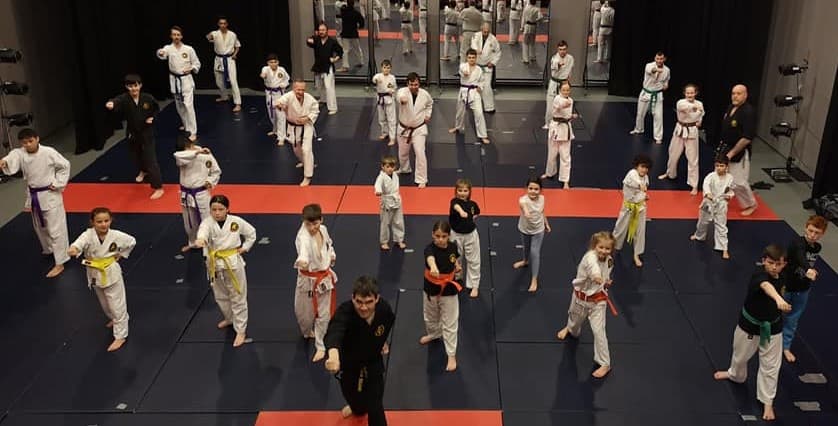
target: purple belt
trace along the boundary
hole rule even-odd
[[[232,54],[222,55],[217,53],[216,56],[222,59],[222,71],[224,80],[224,84],[225,88],[230,88],[231,86],[229,68],[228,58],[232,58]]]
[[[270,118],[274,120],[275,114],[275,107],[273,103],[273,99],[274,93],[279,93],[280,97],[285,93],[281,87],[276,87],[274,88],[265,86],[265,90],[269,92],[270,101],[268,101],[267,110],[268,108]]]
[[[389,93],[377,93],[378,98],[377,105],[381,105],[382,106],[386,105],[385,102],[385,97],[389,97],[393,96]]]
[[[196,195],[206,190],[206,187],[188,188],[182,185],[180,186],[181,192],[185,194],[185,206],[188,207],[188,197],[192,197],[195,207],[196,224],[200,224],[201,220],[200,214],[200,210],[198,205]],[[187,218],[190,229],[193,227],[192,220],[192,215],[187,214]]]
[[[50,185],[45,187],[41,187],[35,188],[29,187],[29,192],[31,201],[30,204],[32,213],[35,214],[39,222],[40,227],[46,227],[46,223],[43,212],[42,208],[39,201],[38,193],[45,191],[50,190]]]

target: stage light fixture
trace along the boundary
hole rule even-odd
[[[28,126],[32,123],[34,118],[31,113],[17,113],[2,117],[8,121],[8,127],[23,127]]]
[[[0,85],[0,89],[4,94],[9,95],[26,95],[28,92],[28,85],[24,83],[21,83],[13,81],[3,81]]]
[[[10,48],[0,48],[0,62],[5,63],[16,63],[22,59],[22,55],[21,55],[20,51],[15,50]]]
[[[775,137],[791,137],[793,133],[797,129],[793,127],[787,122],[780,122],[773,125],[770,129],[770,134]]]
[[[780,74],[784,76],[789,76],[799,74],[805,72],[808,68],[808,62],[804,61],[804,65],[790,64],[785,64],[779,65],[778,69]]]
[[[799,103],[803,100],[803,96],[782,95],[778,95],[774,97],[774,102],[777,107],[784,107],[793,106]]]

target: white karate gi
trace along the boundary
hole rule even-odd
[[[458,95],[455,119],[455,128],[462,132],[465,128],[465,111],[466,107],[470,107],[473,112],[476,131],[478,138],[487,138],[487,133],[485,121],[483,114],[482,99],[480,90],[482,75],[482,69],[478,66],[470,67],[466,62],[460,64],[459,70],[460,78],[460,90]]]
[[[497,17],[496,19],[498,23],[505,21],[507,17],[508,11],[506,7],[506,0],[498,0],[496,1],[497,11]]]
[[[416,164],[414,178],[414,182],[418,184],[426,184],[428,180],[427,175],[427,160],[425,150],[425,144],[428,131],[426,121],[431,119],[433,100],[426,90],[419,87],[415,102],[410,91],[406,86],[397,91],[396,99],[399,103],[398,107],[399,127],[398,133],[400,173],[409,173],[413,170],[410,165],[410,151],[412,145]]]
[[[538,6],[527,4],[523,10],[521,22],[521,29],[524,36],[522,52],[522,60],[526,63],[536,60],[536,54],[535,41],[538,23],[544,18]]]
[[[62,192],[67,186],[70,174],[70,162],[52,147],[39,145],[38,151],[30,154],[22,147],[11,150],[7,156],[3,158],[7,165],[1,170],[8,175],[12,175],[22,171],[28,188],[25,207],[31,210],[33,228],[42,248],[42,254],[52,254],[56,265],[62,265],[70,259],[67,253],[69,239],[68,235],[66,215],[63,200]],[[36,198],[37,203],[33,203],[32,197]]]
[[[290,83],[289,73],[283,67],[278,66],[276,70],[271,70],[270,66],[264,66],[261,71],[260,75],[264,81],[265,88],[266,108],[268,116],[272,124],[272,130],[276,135],[277,141],[284,141],[287,137],[286,114],[284,110],[280,110],[275,107],[277,101],[286,91]]]
[[[112,330],[114,339],[127,339],[129,329],[128,325],[129,317],[127,310],[126,294],[121,267],[117,260],[104,269],[104,271],[88,266],[86,272],[89,287],[93,288],[105,315],[113,322]],[[70,245],[80,250],[80,256],[84,257],[83,264],[88,260],[112,258],[117,257],[128,258],[136,243],[135,237],[117,230],[110,229],[101,242],[94,228],[88,228]]]
[[[669,148],[666,174],[671,179],[676,178],[678,162],[682,153],[686,150],[686,155],[688,168],[687,177],[687,184],[693,188],[697,188],[699,173],[699,130],[704,114],[704,109],[701,101],[695,100],[691,102],[686,99],[680,99],[676,105],[677,120]]]
[[[197,146],[193,149],[178,151],[173,154],[179,170],[179,180],[181,188],[180,197],[184,226],[188,239],[189,246],[194,248],[198,229],[201,223],[210,216],[210,208],[211,188],[205,187],[209,183],[211,187],[217,186],[221,174],[221,170],[215,157],[211,154],[205,154],[200,152],[201,147]]]
[[[644,74],[643,88],[640,93],[638,99],[636,122],[634,132],[643,134],[645,125],[645,117],[650,107],[650,103],[654,104],[652,108],[653,124],[653,136],[656,141],[661,141],[663,136],[663,95],[662,91],[667,87],[670,79],[670,69],[665,65],[661,68],[657,67],[656,63],[653,61],[645,65]]]
[[[615,12],[613,8],[608,5],[603,4],[600,9],[600,23],[597,41],[597,62],[605,62],[610,60],[611,50],[611,46]]]
[[[380,0],[374,0],[373,5],[373,23],[370,27],[371,34],[369,35],[376,41],[380,39],[380,22],[383,11],[382,8],[382,4]],[[389,0],[384,1],[389,4]]]
[[[183,43],[178,48],[172,44],[167,44],[157,54],[159,59],[168,61],[169,79],[171,92],[174,96],[176,108],[182,122],[184,129],[194,136],[197,136],[197,124],[194,106],[194,93],[195,85],[192,75],[199,72],[201,64],[193,48]],[[190,72],[186,70],[191,67]]]
[[[294,303],[295,313],[301,332],[304,337],[310,336],[313,330],[315,341],[315,348],[320,351],[325,351],[325,346],[323,342],[331,315],[333,299],[332,295],[338,280],[337,276],[331,268],[335,261],[336,255],[332,241],[325,225],[320,224],[319,231],[322,237],[322,245],[318,246],[316,237],[310,234],[303,223],[297,233],[295,243],[297,254],[297,258],[294,265],[298,270]],[[320,279],[303,275],[301,271],[317,273],[324,273],[324,277]],[[299,268],[302,262],[308,263],[305,269]]]
[[[226,57],[229,83],[232,90],[233,100],[235,105],[241,105],[241,96],[239,86],[237,80],[237,60],[232,57],[237,48],[241,48],[241,44],[235,32],[229,30],[224,33],[219,30],[215,30],[210,33],[215,54],[214,64],[215,78],[216,84],[220,91],[222,98],[226,100],[228,98],[224,72],[224,60]]]
[[[471,47],[471,39],[476,33],[480,31],[480,26],[482,25],[483,19],[481,12],[477,10],[474,6],[469,6],[461,11],[459,15],[459,20],[462,25],[462,33],[460,39],[460,60],[465,62],[467,50]]]
[[[635,235],[630,237],[633,238],[634,254],[639,255],[643,254],[645,249],[646,203],[645,205],[646,192],[640,190],[642,184],[648,189],[649,180],[648,175],[640,177],[636,169],[631,169],[624,178],[623,183],[623,200],[613,233],[615,240],[615,249],[620,250],[627,237],[632,214],[632,210],[627,204],[632,205],[636,205],[639,211],[637,215],[637,222]]]
[[[412,9],[406,8],[403,4],[399,11],[401,21],[402,49],[404,54],[412,52],[413,38],[413,25],[412,27],[413,18]]]
[[[523,7],[523,0],[510,0],[509,17],[509,38],[508,45],[514,45],[518,43],[519,34],[521,29],[521,18]]]
[[[757,399],[764,404],[772,404],[776,394],[779,373],[782,363],[782,332],[770,336],[770,342],[764,347],[759,345],[760,339],[758,335],[752,336],[737,326],[734,331],[733,342],[733,348],[730,365],[727,371],[730,380],[736,383],[743,383],[747,380],[748,372],[748,362],[755,353],[759,350],[759,366],[756,380],[757,386]]]
[[[459,26],[458,22],[459,16],[459,12],[455,9],[446,6],[443,12],[444,16],[444,27],[443,31],[444,35],[444,44],[442,53],[442,57],[449,58],[458,54],[456,45],[459,35]],[[451,47],[454,47],[454,54],[452,56]]]
[[[428,0],[418,0],[419,12],[419,43],[423,44],[427,43],[427,27],[428,5],[427,7]]]
[[[404,222],[401,197],[399,191],[399,177],[396,172],[391,176],[381,171],[376,179],[374,186],[375,193],[380,193],[380,243],[385,244],[390,241],[391,227],[394,243],[402,243],[404,239]]]
[[[757,201],[751,188],[749,182],[750,160],[750,153],[745,147],[743,156],[739,162],[730,162],[728,172],[733,177],[734,183],[734,190],[735,196],[741,208],[757,207]]]
[[[493,0],[482,0],[481,12],[484,23],[485,22],[491,23],[493,15]]]
[[[320,22],[325,21],[325,0],[314,0],[314,4],[315,14],[317,21]]]
[[[495,110],[493,90],[491,84],[494,71],[499,63],[501,58],[501,48],[494,34],[490,34],[484,39],[482,32],[478,32],[472,37],[471,48],[477,52],[477,65],[479,65],[482,71],[481,82],[480,80],[482,102],[485,111],[491,112]],[[493,66],[491,67],[487,66],[490,62]]]
[[[548,135],[548,149],[546,169],[545,173],[549,176],[555,176],[557,172],[557,164],[556,157],[559,156],[560,161],[558,171],[558,181],[565,183],[569,182],[571,167],[571,142],[574,138],[571,121],[573,110],[573,101],[570,97],[565,97],[560,94],[555,96],[552,105],[552,119],[549,126]]]
[[[591,3],[591,17],[592,39],[592,45],[596,45],[598,39],[601,22],[601,1],[597,0],[593,0]]]
[[[559,93],[560,84],[570,79],[574,63],[574,59],[572,55],[568,53],[563,57],[557,53],[552,56],[550,63],[550,79],[546,96],[545,124],[549,127],[553,114],[553,101]]]
[[[375,84],[377,96],[376,100],[378,119],[381,131],[381,135],[388,135],[391,142],[394,142],[396,138],[396,129],[397,123],[395,102],[393,98],[397,89],[397,82],[394,74],[385,75],[381,73],[377,73],[372,79],[373,84]]]
[[[302,104],[297,98],[293,91],[284,95],[277,101],[277,105],[284,109],[287,119],[287,132],[288,138],[294,145],[294,153],[303,165],[304,178],[312,178],[314,170],[313,137],[315,134],[315,129],[314,125],[319,114],[319,105],[316,99],[308,93],[304,94]],[[302,118],[309,117],[310,122],[306,124],[302,124]]]
[[[585,322],[589,322],[594,338],[594,362],[601,366],[610,366],[611,362],[606,331],[606,312],[607,302],[604,300],[597,302],[586,300],[588,297],[605,290],[605,283],[609,281],[613,267],[613,258],[609,255],[604,261],[600,261],[595,250],[589,250],[583,257],[578,267],[576,278],[572,281],[574,292],[572,296],[568,313],[567,327],[570,335],[578,337]],[[601,278],[604,284],[599,284],[594,281],[595,278]],[[577,291],[585,294],[585,299],[579,297]]]
[[[733,176],[728,172],[723,176],[719,176],[715,171],[708,174],[703,181],[703,199],[699,208],[699,216],[696,227],[695,236],[697,240],[704,241],[707,235],[707,228],[710,222],[714,222],[714,246],[715,250],[726,251],[728,248],[728,231],[727,224],[728,201],[733,195],[733,190],[734,185]]]
[[[209,276],[215,299],[225,320],[232,323],[237,334],[245,334],[248,322],[247,282],[244,257],[240,254],[235,254],[224,259],[216,257],[214,276]],[[209,254],[217,250],[226,250],[240,248],[248,252],[256,240],[256,231],[254,227],[242,218],[234,215],[228,214],[222,228],[213,217],[209,217],[202,221],[197,234],[197,238],[206,241],[205,253]]]

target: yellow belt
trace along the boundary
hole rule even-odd
[[[230,257],[239,253],[237,248],[232,249],[216,250],[209,252],[208,261],[208,268],[211,282],[213,281],[215,276],[216,260],[221,259],[225,265],[225,269],[229,274],[232,280],[234,289],[240,294],[242,293],[241,288],[236,276],[233,271],[228,259]]]
[[[623,205],[630,211],[631,215],[629,222],[627,238],[626,240],[629,244],[632,242],[637,229],[640,210],[644,206],[645,202],[634,202],[624,201]]]
[[[108,257],[104,258],[83,259],[82,264],[86,266],[100,271],[101,277],[101,282],[99,287],[107,287],[108,285],[106,269],[111,265],[116,262],[116,257]]]

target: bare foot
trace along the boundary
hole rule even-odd
[[[300,184],[298,185],[301,187],[306,187],[310,185],[311,179],[309,178],[304,178]]]
[[[277,146],[284,146],[285,142],[285,140],[283,139],[277,139]]]
[[[600,367],[592,372],[592,376],[595,378],[602,378],[606,376],[610,371],[610,366],[600,366]]]
[[[697,195],[697,188],[695,187],[693,187],[690,192],[690,195],[693,196]]]
[[[56,265],[46,274],[46,278],[53,278],[61,274],[64,270],[65,269],[63,264],[59,264],[61,265]]]
[[[390,246],[386,243],[384,243],[380,245],[381,250],[390,250]]]
[[[233,343],[233,347],[239,347],[246,343],[246,334],[244,333],[237,333]]]
[[[406,243],[402,242],[398,242],[397,244],[400,249],[405,249],[406,247]]]
[[[114,324],[114,322],[115,321],[112,320],[108,321],[105,325],[106,328],[112,328]]]
[[[423,335],[419,340],[420,345],[425,345],[434,340],[438,339],[440,337],[433,337],[429,335]]]
[[[135,178],[135,182],[140,183],[143,181],[146,175],[146,173],[141,171]]]
[[[528,261],[524,260],[522,260],[517,262],[516,261],[513,265],[513,268],[516,269],[520,269],[528,265]]]
[[[570,187],[569,182],[564,182],[563,185],[563,189],[570,189]]]
[[[232,321],[226,320],[226,319],[221,321],[217,324],[217,328],[219,329],[223,329],[228,327],[232,325]]]
[[[447,363],[445,371],[450,372],[454,372],[457,368],[457,361],[455,356],[448,356]]]
[[[113,352],[119,350],[124,344],[126,340],[127,339],[114,339],[114,340],[109,346],[107,349],[108,352]]]
[[[728,260],[726,259],[730,259],[730,256],[728,251],[727,250],[723,250],[722,254],[722,258]]]
[[[273,131],[271,131],[267,133],[267,136],[274,136],[277,134]]]
[[[690,236],[690,240],[695,241],[702,241],[700,240],[699,240],[697,236],[694,234],[693,234]]]
[[[638,255],[635,254],[634,257],[634,262],[637,268],[644,266],[643,265],[643,263]]]
[[[551,176],[545,173],[540,176],[540,179],[545,180],[553,178],[556,175],[552,176]]]
[[[557,331],[557,335],[556,335],[559,340],[563,340],[567,337],[569,333],[569,329],[566,327],[565,327],[558,332]]]
[[[301,162],[299,162],[295,164],[295,168],[303,168],[303,163]]]
[[[193,142],[197,140],[197,135],[193,134],[188,137],[188,138],[190,141],[194,141]]]
[[[152,200],[154,200],[158,199],[162,197],[164,193],[164,191],[161,187],[160,189],[155,189],[149,198]]]
[[[240,112],[242,110],[241,105],[235,105],[235,106],[232,111],[235,113],[236,112]]]
[[[487,138],[482,138],[481,141],[483,144],[489,144],[491,143],[489,139]]]
[[[792,363],[796,362],[796,356],[788,349],[783,349],[783,354],[787,362]]]
[[[730,378],[729,374],[727,370],[719,370],[721,371],[716,371],[712,377],[716,380],[726,380]]]
[[[313,331],[310,331],[302,336],[304,337],[302,338],[307,339],[311,339],[315,338],[315,335]]]
[[[530,285],[528,289],[528,292],[532,293],[536,292],[538,287],[538,283],[537,278],[533,277],[531,281]]]
[[[186,245],[182,247],[181,247],[180,251],[183,253],[189,252],[191,250],[192,246],[190,245]]]
[[[395,141],[394,139],[390,139],[387,145],[388,146],[393,146],[395,145]]]
[[[324,359],[326,354],[325,351],[321,350],[317,350],[314,355],[311,362],[315,363],[320,361]]]
[[[668,174],[665,173],[660,175],[658,177],[659,180],[669,179]]]
[[[221,97],[217,98],[216,97],[215,102],[221,103],[219,102],[226,102],[227,100],[227,98]]]
[[[341,414],[343,418],[348,418],[352,416],[353,414],[351,407],[348,404],[341,409]]]
[[[422,189],[426,187],[428,185],[425,183],[419,183],[418,186],[419,189]]]
[[[381,141],[382,141],[388,138],[388,136],[389,135],[384,134],[380,135],[378,139]]]
[[[479,295],[479,289],[476,287],[471,289],[470,294],[469,296],[472,298],[477,298]]]
[[[772,421],[776,419],[772,404],[764,404],[764,409],[762,419],[768,421]]]
[[[447,131],[451,134],[455,134],[459,131],[458,128],[454,127],[456,128],[451,128]]]
[[[757,206],[755,205],[753,206],[752,206],[742,210],[740,213],[741,216],[748,216],[752,215],[755,210]]]

